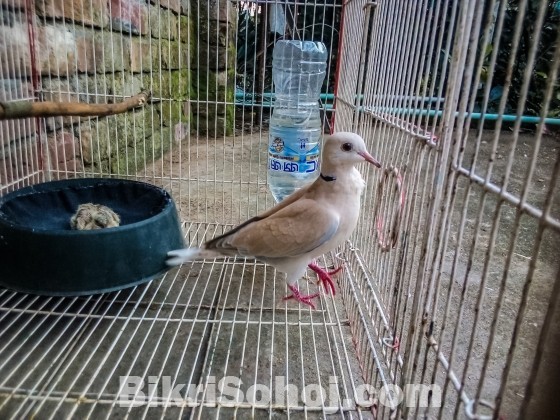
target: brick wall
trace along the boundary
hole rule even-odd
[[[27,20],[24,8],[24,0],[0,0],[0,101],[5,101],[34,98],[34,90],[30,79],[31,71],[31,65]],[[41,171],[37,152],[36,123],[34,119],[24,119],[11,121],[0,121],[0,186],[9,186],[13,189],[17,180],[32,181],[29,177]]]
[[[151,0],[38,0],[32,1],[35,37],[35,72],[40,76],[37,91],[33,92],[32,77],[33,67],[25,0],[0,0],[0,56],[9,60],[0,59],[0,100],[29,99],[98,103],[118,101],[143,89],[150,90],[155,101],[152,105],[126,114],[102,118],[50,118],[39,121],[43,153],[36,152],[34,169],[43,161],[43,166],[60,171],[84,171],[88,174],[131,174],[141,169],[143,162],[157,159],[190,131],[212,135],[231,132],[233,125],[233,107],[200,106],[202,102],[233,100],[233,75],[225,72],[234,70],[236,13],[232,3],[220,0]],[[24,164],[23,159],[6,159],[25,144],[34,146],[38,151],[35,120],[1,122],[0,185],[22,176],[9,169],[13,163]],[[222,51],[230,51],[227,59]],[[199,13],[194,19],[193,9]]]

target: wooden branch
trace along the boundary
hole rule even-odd
[[[145,105],[150,99],[151,95],[149,91],[142,91],[142,92],[119,103],[111,104],[92,104],[65,102],[52,102],[48,101],[42,102],[23,101],[7,102],[0,102],[0,120],[35,117],[76,116],[86,117],[89,116],[104,116],[122,113],[137,107]]]

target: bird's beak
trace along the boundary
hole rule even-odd
[[[372,156],[366,151],[362,151],[364,152],[358,152],[359,155],[363,157],[366,161],[374,165],[379,168],[381,167],[381,163]]]

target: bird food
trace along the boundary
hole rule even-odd
[[[81,230],[91,230],[115,227],[120,226],[120,216],[108,207],[100,204],[86,203],[79,206],[75,214],[71,217],[70,222],[72,229]]]

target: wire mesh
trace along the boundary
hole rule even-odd
[[[40,149],[36,131],[36,121],[31,118],[19,120],[7,120],[0,122],[0,143],[1,147],[0,158],[0,192],[9,191],[41,181],[42,164],[39,153]],[[29,65],[33,42],[33,28],[27,25],[28,14],[24,10],[20,13],[13,13],[2,27],[2,37],[4,41],[4,46],[0,59],[2,63],[1,69],[2,87],[0,91],[0,101],[5,102],[20,100],[33,100],[35,96],[35,87],[36,81],[33,73],[34,69]],[[17,9],[22,2],[14,0],[1,3],[4,8]],[[7,36],[9,31],[13,36]],[[13,40],[19,38],[19,42]]]
[[[355,407],[356,388],[362,382],[350,339],[348,320],[340,303],[330,299],[322,299],[319,311],[290,307],[277,296],[287,290],[283,279],[267,266],[244,260],[229,260],[224,262],[202,262],[170,272],[160,281],[131,289],[102,295],[72,298],[37,297],[4,291],[2,295],[2,385],[2,411],[15,418],[30,416],[48,417],[73,416],[83,417],[136,416],[148,417],[183,416],[200,417],[228,415],[234,412],[241,416],[256,415],[280,409],[296,415],[338,413],[361,418],[360,410]],[[186,227],[190,244],[219,231],[223,226],[194,224]],[[251,394],[258,384],[278,393],[276,398]],[[214,395],[221,394],[228,395],[217,403]],[[227,386],[237,392],[229,393],[219,387]],[[322,388],[322,397],[310,392]],[[181,390],[174,394],[168,393],[169,388]]]
[[[486,416],[517,417],[523,405],[527,376],[537,344],[538,331],[544,326],[546,310],[539,305],[536,296],[550,296],[552,280],[558,271],[558,262],[546,251],[558,245],[557,217],[548,218],[543,206],[557,201],[556,162],[558,158],[556,140],[542,136],[546,125],[540,124],[534,134],[521,133],[521,124],[532,79],[544,19],[550,11],[550,3],[542,2],[534,9],[536,20],[530,27],[524,14],[532,12],[520,1],[513,37],[525,34],[531,41],[527,48],[528,60],[518,98],[515,122],[510,131],[501,130],[518,51],[509,51],[508,76],[499,105],[497,123],[491,132],[483,120],[472,122],[476,102],[482,95],[482,117],[489,112],[493,74],[497,74],[496,57],[503,52],[503,18],[512,8],[511,2],[488,2],[478,7],[476,2],[379,2],[374,6],[364,2],[359,6],[371,9],[362,26],[369,39],[363,41],[361,73],[364,99],[357,99],[353,108],[339,108],[337,118],[344,111],[349,115],[336,129],[354,129],[372,139],[371,146],[389,170],[396,167],[403,181],[395,176],[380,198],[375,187],[386,181],[387,175],[372,173],[365,208],[376,209],[374,213],[364,212],[354,244],[366,262],[360,265],[366,275],[361,287],[368,292],[369,316],[378,322],[377,345],[392,343],[399,337],[399,349],[406,357],[399,361],[397,352],[387,348],[383,362],[390,364],[396,383],[442,383],[442,407],[434,413],[440,418]],[[551,55],[540,117],[547,117],[558,63],[555,53]],[[399,245],[389,252],[383,238],[390,236],[393,218],[400,217]],[[415,416],[431,413],[423,409],[402,407],[402,414]],[[541,182],[550,182],[544,189],[533,176],[539,165]],[[356,25],[364,17],[356,12]],[[398,207],[403,193],[404,209]],[[379,212],[386,220],[380,224]]]
[[[261,1],[71,2],[2,0],[3,39],[10,29],[24,42],[1,50],[0,71],[5,86],[0,101],[23,99],[99,103],[120,101],[144,88],[152,91],[152,104],[134,112],[102,118],[45,118],[1,121],[0,193],[46,180],[93,176],[138,178],[169,189],[178,205],[187,242],[195,245],[273,206],[266,182],[268,123],[272,107],[271,54],[275,41],[282,38],[324,40],[331,51],[320,103],[325,131],[355,131],[363,136],[371,153],[383,163],[382,170],[360,167],[367,184],[358,228],[346,246],[318,262],[324,266],[346,265],[333,299],[322,295],[317,311],[281,301],[287,290],[281,274],[263,264],[243,259],[197,261],[166,273],[163,277],[132,289],[86,297],[41,297],[0,290],[0,412],[3,418],[216,417],[343,417],[518,418],[532,394],[546,341],[558,292],[560,229],[560,146],[544,120],[556,111],[560,35],[548,28],[557,16],[552,2],[451,0],[391,1]],[[534,111],[536,100],[541,124],[525,124],[527,110]],[[299,287],[316,291],[313,277],[304,278]],[[408,385],[427,385],[409,392]]]

